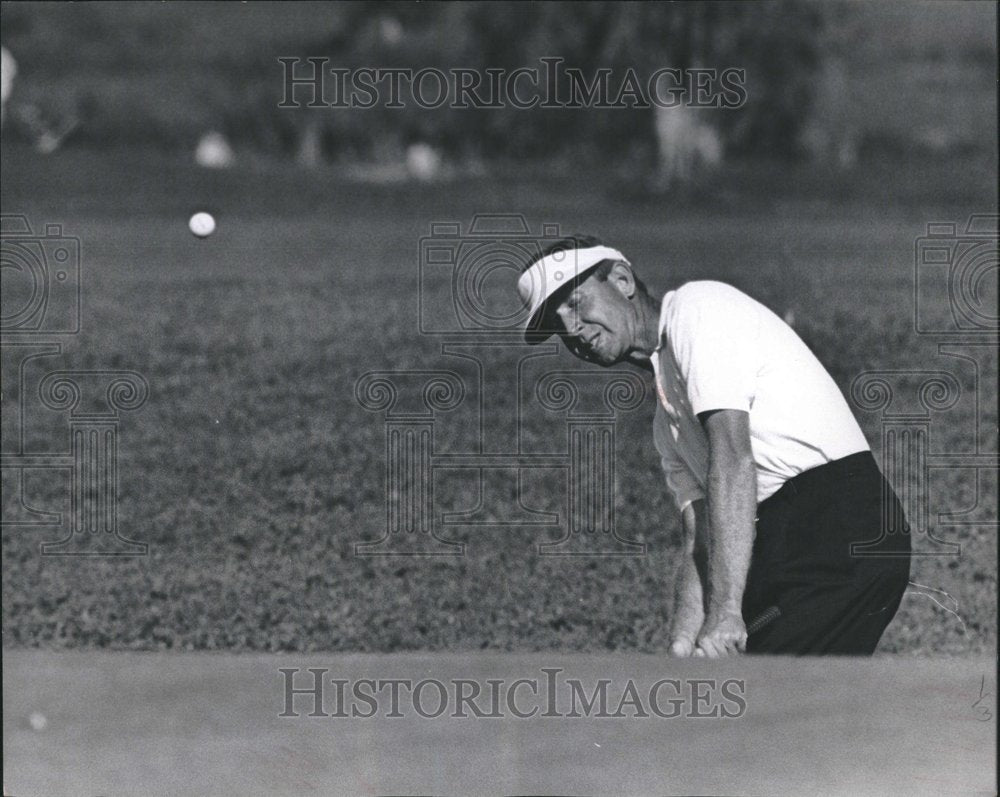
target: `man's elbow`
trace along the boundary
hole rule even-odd
[[[731,490],[735,487],[751,485],[755,483],[756,469],[755,462],[751,450],[732,449],[725,452],[723,456],[711,456],[708,474],[708,485],[710,494],[715,489]]]

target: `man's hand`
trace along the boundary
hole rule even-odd
[[[745,623],[740,613],[734,610],[729,610],[717,615],[709,615],[697,639],[697,644],[693,655],[701,657],[717,658],[744,652],[746,648],[747,634]]]
[[[677,657],[689,657],[693,655],[700,629],[703,627],[704,613],[700,605],[696,607],[689,605],[682,608],[675,617],[670,630],[670,655]]]
[[[669,649],[670,655],[674,657],[685,658],[695,655],[696,645],[694,637],[685,635],[683,636],[674,636]]]

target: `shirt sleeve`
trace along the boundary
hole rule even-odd
[[[661,466],[664,473],[667,489],[681,514],[687,506],[695,500],[704,499],[705,495],[704,487],[681,457],[672,439],[668,439],[671,434],[666,416],[658,404],[657,415],[654,421],[654,442],[661,458]]]
[[[760,321],[756,306],[750,299],[736,289],[721,283],[702,282],[689,284],[678,290],[669,336],[694,414],[721,409],[735,409],[749,412],[753,403],[756,386],[756,377],[762,357],[760,349]]]

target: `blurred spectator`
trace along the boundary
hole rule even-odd
[[[235,155],[227,139],[220,133],[216,131],[209,131],[199,141],[195,151],[195,160],[198,165],[207,168],[222,169],[231,167],[235,161]]]
[[[3,125],[6,119],[6,109],[8,100],[12,92],[14,80],[17,74],[17,64],[13,56],[6,47],[0,47],[0,126]]]
[[[718,129],[710,124],[706,115],[712,110],[693,108],[687,105],[679,105],[675,107],[656,107],[654,113],[659,155],[657,178],[659,189],[666,190],[693,182],[700,174],[713,170],[721,165],[723,157],[723,144]]]

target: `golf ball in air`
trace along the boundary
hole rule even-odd
[[[196,236],[200,238],[204,238],[212,234],[216,227],[216,222],[212,215],[206,212],[198,212],[191,216],[189,223],[190,231]]]

